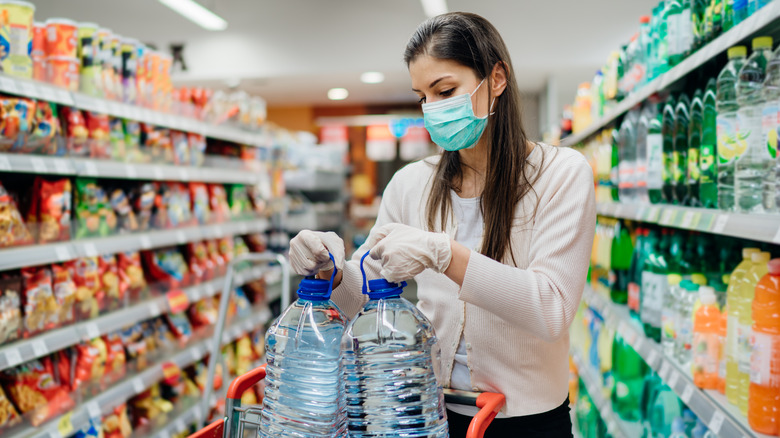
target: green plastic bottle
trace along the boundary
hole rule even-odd
[[[659,5],[659,21],[658,40],[655,77],[657,77],[667,72],[669,68],[668,60],[669,54],[668,18],[669,8],[669,2],[661,1]]]
[[[722,30],[724,33],[731,29],[734,25],[734,19],[735,21],[733,5],[734,0],[723,0],[723,14],[722,18],[723,22]]]
[[[693,45],[692,50],[697,50],[706,43],[707,11],[709,0],[692,0],[692,16],[693,38]]]
[[[717,175],[717,103],[716,99],[717,91],[716,82],[715,78],[711,78],[707,84],[702,103],[703,105],[703,111],[701,135],[701,146],[699,156],[699,167],[700,171],[699,186],[699,198],[701,206],[705,208],[718,208]]]
[[[639,421],[641,417],[640,406],[640,399],[645,375],[647,371],[647,365],[639,354],[620,336],[616,335],[612,347],[613,370],[614,386],[611,396],[613,409],[623,420],[634,422]]]
[[[652,230],[648,237],[653,244],[651,252],[647,258],[642,276],[642,281],[640,299],[640,318],[646,336],[659,342],[661,337],[661,322],[663,298],[668,288],[667,250],[669,246],[669,233],[668,229],[662,229],[660,240]]]
[[[647,159],[647,180],[648,198],[651,203],[656,204],[663,202],[664,165],[662,123],[663,103],[658,103],[653,107],[646,108],[647,113],[646,117],[649,122],[647,129],[646,149]]]
[[[663,383],[662,379],[658,375],[657,373],[651,370],[646,376],[643,383],[643,388],[640,400],[640,412],[641,416],[640,423],[642,427],[642,438],[650,438],[654,436],[651,428],[650,421],[652,413],[652,408],[657,394]]]
[[[638,317],[640,305],[639,304],[641,289],[641,275],[644,265],[644,261],[646,254],[649,229],[639,226],[636,231],[636,239],[633,252],[631,258],[629,272],[628,295],[627,302],[629,310],[632,316]]]
[[[690,117],[690,100],[684,93],[679,99],[675,108],[674,149],[673,155],[674,169],[673,181],[674,187],[674,203],[682,205],[685,203],[687,194],[687,174],[688,136]]]
[[[619,168],[619,132],[617,128],[613,128],[611,135],[612,144],[611,157],[611,170],[610,174],[611,184],[611,196],[613,201],[619,201],[618,191],[619,181],[619,176],[618,172]]]
[[[617,220],[615,227],[615,236],[612,241],[611,250],[611,268],[609,274],[609,281],[610,295],[613,302],[620,304],[626,304],[628,297],[628,288],[630,263],[633,251],[633,245],[631,236],[628,229],[623,221]]]
[[[701,207],[700,196],[700,176],[701,172],[699,167],[703,121],[703,110],[702,91],[697,89],[691,102],[690,115],[690,121],[688,129],[687,178],[687,184],[686,205],[696,207]]]
[[[664,202],[668,204],[673,204],[675,200],[674,191],[674,176],[675,172],[674,149],[675,138],[674,134],[675,126],[675,100],[670,96],[663,107],[661,131],[662,135],[663,169],[662,177],[663,179],[663,185],[662,189]]]
[[[677,396],[666,384],[662,384],[655,395],[651,410],[650,419],[650,427],[654,437],[669,437],[672,433],[672,422],[677,418],[681,417],[683,413],[683,406],[681,401]]]

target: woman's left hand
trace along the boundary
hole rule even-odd
[[[376,260],[381,260],[382,268],[380,272],[381,277],[391,282],[398,282],[412,278],[426,269],[432,269],[437,272],[442,273],[447,270],[452,258],[451,238],[444,233],[427,232],[404,224],[391,223],[373,230],[368,239],[367,245],[371,250],[370,256]]]

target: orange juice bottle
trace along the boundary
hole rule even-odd
[[[779,431],[778,420],[780,413],[780,311],[780,258],[768,261],[768,273],[762,277],[755,287],[755,295],[752,307],[753,326],[750,382],[748,406],[748,420],[751,428],[759,433],[777,435]]]
[[[719,338],[720,346],[718,378],[717,389],[721,394],[725,394],[726,386],[726,351],[725,351],[727,335],[728,313],[728,306],[724,305],[720,320],[719,329]]]
[[[692,366],[692,372],[694,383],[697,387],[704,389],[716,389],[718,385],[720,349],[720,335],[721,315],[713,288],[706,286],[700,286],[699,291],[701,305],[695,313],[693,331],[693,340],[692,347],[693,351]]]

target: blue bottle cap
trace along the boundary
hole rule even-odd
[[[735,10],[746,8],[747,8],[747,5],[748,1],[746,0],[734,0],[732,8]]]
[[[360,261],[360,267],[363,280],[362,293],[368,295],[370,300],[374,300],[392,297],[399,297],[407,283],[404,281],[400,283],[393,283],[383,279],[371,280],[367,282],[366,275],[363,265],[365,259],[369,254],[370,250],[363,255]]]
[[[305,300],[316,301],[325,301],[331,298],[330,297],[332,292],[332,284],[338,270],[335,266],[335,261],[331,253],[328,254],[334,266],[332,275],[330,279],[331,280],[317,279],[313,276],[307,277],[300,282],[297,292],[298,297]]]

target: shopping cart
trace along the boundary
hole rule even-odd
[[[234,379],[228,388],[225,406],[225,416],[200,429],[188,438],[255,438],[260,424],[261,406],[241,406],[241,398],[244,392],[259,383],[266,375],[264,364]],[[220,301],[218,320],[210,347],[209,364],[207,378],[207,382],[213,382],[218,361],[221,356],[220,349],[228,306],[229,295],[233,289],[233,281],[236,265],[243,262],[278,262],[282,268],[281,308],[286,309],[290,303],[290,292],[289,281],[290,277],[289,264],[283,256],[269,253],[249,253],[238,256],[229,264]],[[444,394],[446,402],[479,407],[480,411],[474,416],[467,433],[467,438],[482,438],[487,428],[505,403],[504,395],[496,393],[479,393],[445,389]],[[214,385],[206,384],[201,412],[209,412],[211,393]]]

